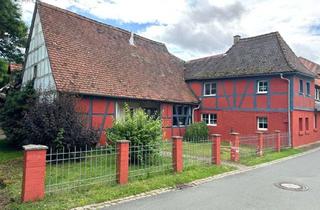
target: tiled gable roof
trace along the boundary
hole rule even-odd
[[[306,68],[313,72],[315,74],[319,76],[320,76],[320,65],[314,62],[302,57],[299,57],[300,61],[306,66]]]
[[[185,77],[187,80],[200,79],[207,79],[246,76],[261,75],[277,73],[298,72],[312,76],[314,74],[308,70],[300,61],[278,32],[274,32],[254,37],[244,38],[241,39],[232,46],[225,54],[209,57],[202,59],[192,60],[186,63],[186,70]]]
[[[38,10],[51,66],[57,89],[59,91],[75,92],[83,94],[105,96],[129,98],[153,100],[182,103],[197,103],[197,100],[187,85],[184,80],[184,62],[176,57],[169,53],[165,45],[142,37],[134,34],[134,46],[129,44],[130,32],[104,24],[95,21],[76,14],[41,2],[37,2],[36,9]]]

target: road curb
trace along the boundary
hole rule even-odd
[[[272,161],[253,166],[248,166],[244,168],[239,169],[232,171],[227,172],[209,177],[201,179],[196,180],[185,184],[187,185],[191,185],[195,186],[203,184],[212,181],[221,179],[225,177],[231,176],[243,173],[254,170],[254,169],[263,168],[268,166],[286,161],[292,159],[306,155],[317,151],[320,150],[320,147],[319,147],[307,151],[286,157],[282,158]],[[88,210],[99,209],[112,206],[119,204],[152,196],[159,195],[163,193],[170,192],[178,190],[176,187],[169,187],[167,188],[162,188],[130,196],[110,201],[103,202],[101,203],[88,205],[71,209],[72,210]]]

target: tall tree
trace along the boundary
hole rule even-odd
[[[27,40],[27,28],[26,24],[22,21],[21,16],[21,12],[20,7],[17,0],[0,0],[0,56],[10,62],[23,63],[23,53],[21,49],[24,48]]]

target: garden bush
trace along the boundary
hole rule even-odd
[[[131,112],[126,104],[125,109],[125,116],[119,120],[115,121],[113,127],[107,130],[107,138],[110,144],[115,144],[117,140],[129,140],[131,149],[130,161],[134,164],[151,164],[157,162],[160,155],[160,150],[162,142],[162,127],[161,120],[152,116],[147,115],[142,109],[138,109]]]
[[[33,88],[33,82],[29,82],[27,85],[20,89],[13,89],[9,91],[7,95],[4,103],[1,108],[1,112],[0,116],[1,126],[5,133],[6,139],[11,145],[16,147],[21,146],[21,140],[25,139],[28,131],[24,129],[24,125],[23,118],[26,112],[27,112],[34,106],[37,96]]]
[[[187,141],[197,141],[206,140],[208,139],[209,131],[209,130],[207,126],[204,122],[197,122],[190,125],[186,128],[186,131],[184,136],[184,140]]]
[[[26,138],[20,140],[21,145],[30,144],[39,144],[46,145],[54,150],[61,150],[63,147],[66,151],[73,150],[75,146],[78,149],[96,145],[98,138],[98,132],[87,126],[87,121],[83,115],[77,113],[76,106],[78,99],[75,95],[66,94],[60,93],[56,98],[53,93],[48,92],[42,94],[40,98],[35,103],[33,107],[26,112],[22,121],[24,125],[23,127],[25,131],[29,131],[26,134]]]

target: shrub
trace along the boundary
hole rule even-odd
[[[186,131],[184,136],[184,140],[189,141],[199,141],[204,140],[208,138],[209,132],[207,125],[203,122],[197,122],[190,125],[186,128]]]
[[[160,155],[160,148],[162,141],[162,133],[161,120],[152,116],[148,116],[142,109],[138,109],[131,112],[126,105],[125,108],[125,116],[119,120],[115,121],[113,127],[107,130],[107,138],[113,146],[117,140],[130,140],[131,153],[130,158],[131,163],[136,164],[155,163]]]
[[[76,112],[76,106],[78,99],[77,97],[73,95],[60,93],[58,97],[54,97],[53,93],[43,93],[40,98],[28,112],[24,115],[23,122],[25,131],[28,131],[25,138],[21,140],[21,144],[40,144],[49,146],[54,150],[58,150],[62,148],[73,150],[74,147],[83,148],[86,146],[92,146],[96,144],[98,139],[98,133],[93,129],[88,127],[85,117]]]
[[[18,89],[12,89],[8,94],[4,103],[2,107],[0,116],[1,126],[4,131],[8,141],[11,145],[16,146],[21,146],[21,140],[26,138],[27,130],[24,129],[24,122],[22,121],[25,114],[27,112],[33,107],[36,100],[37,96],[33,88],[33,82],[29,82],[27,85],[20,90]]]

